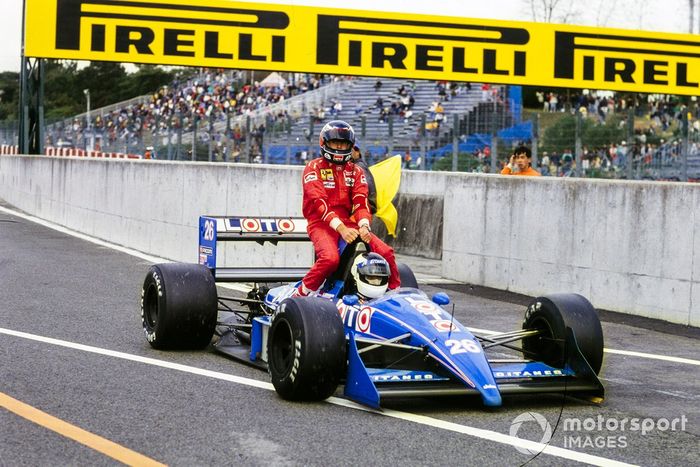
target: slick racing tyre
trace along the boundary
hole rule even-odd
[[[419,288],[417,281],[413,272],[409,266],[404,263],[397,263],[397,267],[399,272],[401,283],[401,287]]]
[[[561,368],[566,361],[565,348],[566,327],[571,327],[581,352],[595,373],[598,374],[602,365],[604,342],[602,328],[596,310],[586,298],[577,294],[553,294],[537,298],[528,306],[523,324],[523,329],[537,329],[541,331],[540,335],[523,338],[524,357],[545,362],[550,365]]]
[[[293,297],[283,301],[273,317],[268,337],[268,366],[273,386],[278,394],[285,400],[324,400],[334,393],[344,373],[346,362],[346,344],[343,324],[337,309],[331,301],[314,297]]]
[[[166,263],[152,266],[145,279],[142,290],[141,308],[142,324],[147,340],[153,348],[165,350],[200,349],[206,347],[212,339],[217,318],[218,301],[214,278],[209,269],[202,265],[182,263]]]

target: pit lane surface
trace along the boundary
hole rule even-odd
[[[368,412],[341,399],[321,403],[291,403],[279,399],[269,385],[266,374],[210,352],[161,352],[150,349],[141,331],[139,312],[140,287],[150,262],[46,227],[0,210],[0,393],[155,461],[171,465],[427,465],[522,465],[534,456],[515,450],[519,440],[541,441],[545,430],[536,421],[538,413],[555,432],[546,450],[528,465],[611,464],[615,461],[643,465],[699,465],[700,423],[700,342],[693,331],[661,325],[662,332],[613,320],[602,322],[608,349],[688,359],[672,361],[607,352],[602,373],[607,392],[605,402],[600,406],[556,396],[509,397],[501,408],[485,409],[478,399],[417,399],[389,404],[383,414]],[[117,465],[116,459],[22,417],[8,407],[0,409],[0,465]],[[474,295],[470,287],[450,285],[456,318],[471,327],[502,332],[520,327],[524,306]],[[644,434],[629,427],[634,419],[649,419],[655,426]],[[578,431],[565,431],[564,419],[581,421]],[[534,414],[516,430],[513,421],[526,412]],[[443,288],[423,286],[428,294]],[[675,432],[665,426],[677,419]]]

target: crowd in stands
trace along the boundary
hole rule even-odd
[[[311,77],[281,86],[265,85],[257,81],[237,86],[241,79],[239,72],[209,71],[197,77],[189,78],[176,78],[172,83],[157,90],[148,102],[129,105],[104,114],[96,114],[89,123],[84,119],[75,119],[69,124],[55,124],[47,133],[46,146],[69,143],[77,145],[84,141],[88,124],[94,135],[96,146],[111,146],[121,142],[128,145],[129,141],[141,141],[146,132],[166,135],[169,127],[191,132],[195,123],[226,120],[230,116],[243,115],[321,86],[321,80]],[[232,130],[232,138],[238,143],[245,138],[239,127]],[[255,127],[252,134],[260,133],[261,129]]]
[[[158,136],[165,138],[172,132],[190,132],[197,126],[199,142],[207,142],[211,139],[219,160],[225,152],[228,160],[262,161],[264,136],[272,130],[264,124],[255,125],[248,133],[236,123],[224,131],[209,131],[209,124],[224,121],[234,116],[244,115],[315,89],[333,80],[350,78],[329,78],[324,81],[308,75],[289,83],[267,85],[257,81],[245,83],[243,72],[206,70],[195,77],[177,77],[172,83],[157,90],[149,99],[105,112],[95,112],[89,123],[83,118],[77,118],[68,123],[56,124],[46,132],[46,146],[82,146],[91,134],[94,149],[119,146],[127,149],[138,141],[145,147],[144,136],[150,135],[149,145],[159,145]],[[646,141],[648,135],[659,135],[678,125],[686,114],[690,116],[690,131],[700,136],[700,115],[689,113],[689,109],[674,96],[601,93],[540,91],[535,94],[544,112],[580,112],[586,117],[605,122],[612,113],[623,116],[619,125],[624,125],[628,109],[634,109],[635,117],[647,120],[646,133],[637,135],[634,141],[623,141],[596,148],[583,148],[581,168],[585,174],[591,171],[621,171],[631,159],[636,167],[647,167],[658,161],[673,162],[680,158],[680,145],[676,142],[653,144]],[[365,108],[359,99],[353,109],[344,109],[342,100],[334,98],[308,111],[319,124],[329,118],[346,118],[347,113],[376,115],[379,122],[387,122],[389,115],[407,122],[414,116],[416,83],[411,79],[388,94],[380,92],[386,85],[378,78],[373,88],[377,94],[373,107]],[[426,113],[426,131],[437,130],[446,119],[444,103],[472,89],[472,84],[435,81],[435,99],[429,107],[417,111]],[[544,175],[571,176],[576,167],[572,150],[561,152],[540,152],[539,168]],[[483,102],[499,102],[501,98],[499,86],[479,84]],[[283,110],[277,114],[268,116],[267,125],[278,125],[303,115],[289,115]],[[488,147],[472,154],[480,162],[478,171],[490,171]],[[690,147],[690,154],[697,154],[700,149],[694,142]],[[248,150],[245,159],[237,159],[244,149]]]
[[[574,110],[578,110],[586,116],[595,117],[599,123],[605,122],[608,116],[614,114],[625,114],[629,108],[633,108],[635,116],[647,118],[651,120],[653,130],[660,133],[668,130],[674,120],[680,120],[687,107],[676,96],[652,94],[646,95],[639,94],[635,95],[630,94],[606,92],[600,93],[594,91],[574,92],[566,94],[555,92],[537,91],[536,95],[543,112],[562,112]],[[693,115],[696,122],[700,115]],[[696,131],[700,130],[697,126]]]

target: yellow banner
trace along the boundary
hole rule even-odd
[[[497,83],[696,95],[700,86],[700,43],[694,35],[671,34],[560,25],[337,9],[252,3],[223,0],[164,0],[160,2],[140,0],[26,0],[26,55],[31,57],[300,72]]]

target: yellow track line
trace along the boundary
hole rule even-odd
[[[134,466],[165,466],[165,465],[129,449],[57,418],[0,392],[0,406],[17,415],[75,441],[127,465]]]

